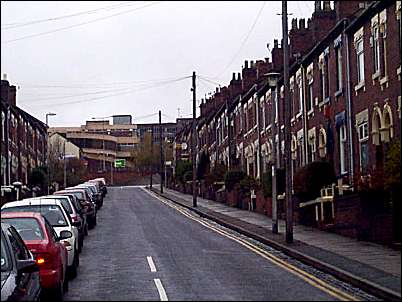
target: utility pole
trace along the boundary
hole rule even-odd
[[[278,227],[277,208],[277,165],[276,158],[277,160],[276,147],[276,140],[277,130],[275,118],[276,118],[276,103],[279,100],[280,92],[277,85],[276,88],[271,95],[272,103],[271,110],[272,114],[271,116],[272,146],[272,232],[277,235],[278,231]]]
[[[197,207],[197,202],[196,181],[196,130],[196,74],[197,73],[193,72],[192,77],[192,89],[191,89],[193,93],[193,110],[192,131],[191,139],[192,148],[191,146],[192,156],[192,179],[193,203],[193,207]]]
[[[291,179],[292,175],[291,170],[291,156],[290,145],[291,139],[290,126],[290,115],[289,92],[289,66],[288,33],[287,3],[287,1],[282,0],[282,20],[283,42],[284,66],[284,106],[285,112],[284,117],[285,139],[285,160],[286,182],[285,196],[286,206],[286,235],[285,235],[287,243],[293,243],[293,208],[291,186]]]
[[[64,139],[63,148],[63,164],[64,180],[64,188],[68,187],[67,186],[67,179],[66,158],[66,142]]]
[[[159,110],[159,133],[160,151],[160,188],[160,192],[163,193],[163,156],[163,149],[162,132],[161,115],[161,110]]]
[[[152,123],[151,128],[151,165],[150,182],[150,189],[152,189],[153,183],[153,168],[154,164],[153,153],[153,147],[154,143],[153,142],[154,130],[154,126]]]

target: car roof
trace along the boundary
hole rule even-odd
[[[21,218],[19,217],[28,218],[33,218],[42,219],[42,214],[35,212],[30,212],[26,211],[28,212],[9,212],[3,213],[1,214],[1,218]]]
[[[61,202],[59,200],[55,199],[49,199],[38,197],[34,197],[36,198],[30,198],[17,201],[14,201],[6,203],[2,206],[2,208],[6,208],[15,206],[34,205],[58,205],[62,206]]]

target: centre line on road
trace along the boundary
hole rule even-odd
[[[151,272],[156,272],[156,268],[152,258],[151,256],[147,256],[147,260],[150,267]]]
[[[154,282],[156,286],[159,293],[160,299],[162,301],[168,301],[168,297],[167,296],[164,288],[162,284],[160,279],[154,279]]]

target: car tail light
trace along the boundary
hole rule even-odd
[[[78,217],[75,215],[71,217],[73,222],[78,222]]]
[[[53,266],[53,259],[51,255],[49,254],[44,253],[40,253],[35,255],[35,260],[37,264],[40,267],[48,268]]]

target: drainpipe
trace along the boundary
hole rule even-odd
[[[307,106],[306,104],[308,100],[307,99],[306,82],[307,84],[306,77],[306,72],[305,68],[301,65],[302,73],[302,77],[303,97],[303,114],[302,116],[303,120],[303,124],[304,132],[303,130],[304,138],[304,148],[305,162],[306,166],[309,160],[308,153],[308,138],[307,119]]]
[[[347,118],[348,122],[349,150],[349,169],[350,173],[349,182],[353,187],[354,168],[353,147],[352,124],[353,126],[352,119],[351,94],[351,90],[350,67],[350,57],[349,44],[348,37],[345,31],[346,25],[346,20],[342,22],[344,23],[344,28],[342,34],[343,38],[343,42],[346,48],[346,71],[347,83],[346,87],[347,91],[347,100],[346,98],[347,106]]]
[[[9,153],[10,148],[9,148],[10,128],[10,121],[9,123],[10,117],[10,107],[11,106],[7,105],[6,118],[6,129],[5,133],[6,145],[6,184],[4,185],[10,185],[10,174],[11,170],[10,169],[11,163]]]
[[[254,86],[257,99],[257,111],[256,109],[257,117],[257,121],[258,141],[257,159],[258,167],[258,173],[257,173],[260,180],[261,182],[262,180],[262,172],[263,170],[261,156],[261,117],[260,102],[260,98],[257,93],[257,84],[254,85],[256,86]]]

